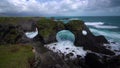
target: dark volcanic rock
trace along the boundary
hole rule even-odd
[[[65,25],[66,29],[67,29],[74,33],[75,35],[75,44],[76,46],[85,45],[91,45],[95,43],[95,39],[94,36],[89,30],[86,26],[85,24],[84,26],[84,22],[79,20],[71,20],[73,21],[68,21],[70,22]],[[82,32],[84,29],[87,33],[87,35],[86,36],[82,34]]]
[[[111,55],[114,55],[115,53],[107,49],[103,46],[100,44],[107,43],[107,41],[103,36],[97,37],[92,34],[92,33],[87,27],[84,23],[83,21],[77,20],[71,20],[73,21],[69,21],[69,23],[65,24],[66,29],[69,30],[75,34],[75,45],[78,46],[83,46],[84,48],[85,49],[93,51],[100,53]],[[84,35],[83,32],[84,31],[88,32],[87,33],[87,35]]]
[[[107,61],[108,65],[109,68],[120,68],[120,55],[116,55],[118,56],[114,56],[112,57]]]
[[[87,53],[87,55],[85,57],[85,64],[89,66],[91,68],[120,68],[120,55],[114,56],[110,56],[103,54],[96,53],[90,52],[92,53]]]
[[[107,39],[103,36],[102,35],[100,36],[96,36],[96,42],[102,44],[106,44],[104,43],[108,44],[109,43]]]
[[[85,57],[85,61],[87,65],[91,68],[106,68],[107,66],[106,67],[101,57],[94,53],[87,53],[87,55]]]
[[[33,46],[35,50],[36,62],[34,66],[34,68],[72,68],[70,67],[65,63],[64,59],[61,58],[58,54],[54,53],[43,46],[45,45],[39,42],[37,42],[35,41],[33,45]]]

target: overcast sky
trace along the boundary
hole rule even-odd
[[[0,16],[120,16],[120,0],[0,0]]]

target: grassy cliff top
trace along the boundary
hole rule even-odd
[[[0,68],[30,68],[29,61],[28,63],[29,60],[34,58],[34,54],[32,52],[32,46],[22,45],[0,45]]]
[[[80,20],[73,20],[69,21],[66,25],[65,23],[66,28],[70,29],[71,30],[82,30],[84,26],[84,22]]]
[[[18,24],[18,22],[22,22],[21,23],[29,21],[35,18],[33,17],[0,17],[0,23],[5,23],[12,24],[16,25],[14,24]]]
[[[43,36],[43,37],[47,37],[52,33],[56,32],[56,29],[57,31],[59,27],[60,29],[64,28],[64,24],[61,22],[57,22],[53,20],[45,18],[40,18],[38,22],[37,20],[37,25],[39,30],[39,34]]]

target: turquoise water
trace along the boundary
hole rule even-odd
[[[85,23],[94,34],[94,35],[98,36],[96,35],[104,35],[108,40],[112,40],[112,41],[120,43],[120,16],[107,16],[101,17],[103,16],[99,17],[101,16],[92,17],[88,16],[90,17],[55,17],[56,20],[60,20],[64,22],[64,23],[68,23],[68,21],[73,20],[83,20]],[[65,19],[66,18],[68,19]]]
[[[67,30],[61,30],[63,31],[59,31],[56,36],[56,38],[58,42],[65,41],[69,40],[70,41],[74,43],[75,39],[75,37],[73,33],[71,31]]]

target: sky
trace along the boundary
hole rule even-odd
[[[0,0],[0,16],[120,16],[120,0]]]

